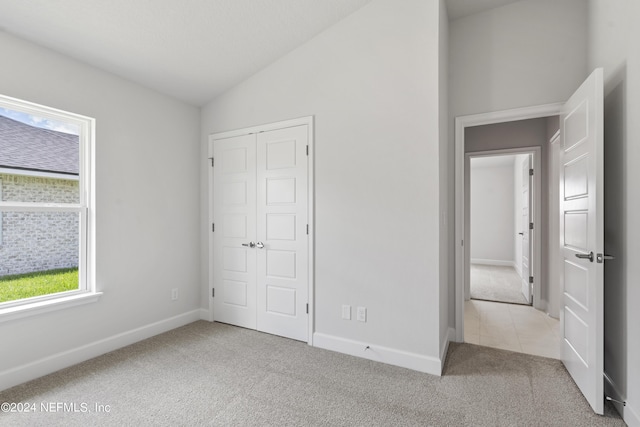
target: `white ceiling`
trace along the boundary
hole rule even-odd
[[[453,20],[479,13],[491,9],[519,1],[521,0],[446,0],[446,2],[449,20]]]
[[[0,0],[0,29],[61,53],[195,105],[202,105],[236,84],[247,78],[371,1],[367,0],[102,0]]]
[[[0,31],[4,31],[192,104],[200,106],[249,77],[371,1],[366,0],[52,0],[0,0]],[[450,20],[514,2],[518,0],[446,0]]]

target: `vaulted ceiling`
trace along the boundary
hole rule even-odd
[[[4,31],[192,104],[202,105],[247,78],[371,1],[366,0],[92,0],[0,0],[0,31]],[[446,0],[451,18],[458,18],[515,0]]]

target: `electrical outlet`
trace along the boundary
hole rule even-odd
[[[366,322],[367,312],[367,311],[366,307],[357,307],[357,320],[361,322]]]
[[[171,291],[171,300],[175,301],[178,300],[178,296],[179,296],[178,292],[178,288],[173,288]]]
[[[351,320],[351,306],[349,305],[342,305],[342,319],[349,320]]]

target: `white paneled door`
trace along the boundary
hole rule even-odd
[[[567,369],[595,412],[602,415],[604,409],[603,372],[603,271],[604,267],[603,188],[603,69],[596,69],[567,102],[561,116],[561,133],[563,140],[560,165],[560,194],[561,214],[560,223],[562,267],[564,281],[561,312],[562,342],[562,359]]]
[[[530,226],[532,215],[532,202],[531,191],[532,177],[530,173],[532,169],[531,155],[527,155],[523,161],[521,166],[522,176],[522,214],[521,218],[522,240],[522,255],[521,264],[522,278],[521,291],[528,303],[532,303],[532,285],[529,279],[532,274],[531,266],[532,230]]]
[[[213,154],[213,214],[212,235],[214,320],[303,341],[308,339],[309,265],[308,216],[308,125],[302,125],[213,140],[211,149]]]
[[[212,226],[213,236],[213,273],[215,286],[214,309],[215,320],[252,329],[256,329],[256,250],[248,243],[255,242],[256,230],[256,155],[254,135],[245,135],[216,141],[213,145],[213,156],[218,162],[213,168],[214,222]]]

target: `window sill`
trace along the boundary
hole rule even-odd
[[[56,298],[4,308],[0,310],[0,323],[13,320],[68,308],[75,306],[96,302],[98,301],[103,292],[84,292],[77,294]]]

